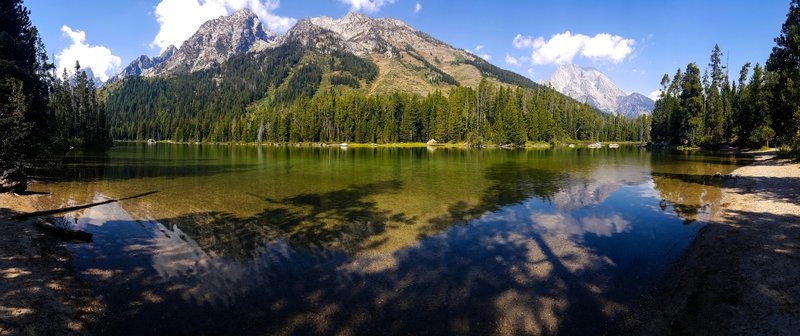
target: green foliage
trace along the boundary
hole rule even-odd
[[[713,47],[709,63],[710,81],[706,78],[704,88],[700,83],[699,70],[693,62],[682,76],[680,69],[671,82],[667,74],[662,81],[662,94],[656,104],[653,114],[653,140],[691,146],[711,146],[733,142],[746,147],[757,148],[770,145],[770,141],[777,140],[777,145],[788,146],[797,150],[800,146],[800,0],[791,0],[789,13],[767,63],[766,70],[756,63],[749,81],[750,62],[741,67],[737,83],[730,84],[726,67],[721,64],[722,54],[718,45]]]
[[[356,89],[360,87],[360,85],[357,79],[350,75],[337,75],[330,76],[330,83],[333,85],[342,85],[354,88]]]
[[[482,75],[492,77],[502,82],[511,84],[525,88],[533,88],[537,86],[533,81],[528,78],[511,71],[505,70],[491,64],[492,63],[487,62],[481,58],[477,58],[474,60],[463,58],[456,62],[456,64],[463,63],[471,65],[475,67],[480,71]]]
[[[50,114],[47,108],[48,87],[46,78],[51,65],[47,63],[47,57],[36,28],[31,24],[28,11],[19,0],[0,1],[0,77],[0,139],[0,178],[5,178],[8,171],[16,171],[15,176],[24,180],[25,176],[21,171],[48,148],[49,138],[48,130]]]
[[[681,143],[685,145],[694,146],[699,146],[704,138],[704,110],[703,89],[700,82],[699,69],[695,63],[690,63],[687,67],[683,77],[679,99],[680,110],[677,112],[680,117],[679,134]]]
[[[195,133],[183,131],[190,117],[183,108],[173,108],[171,113],[160,113],[154,118],[132,112],[141,111],[141,105],[134,111],[115,110],[114,114],[127,115],[129,119],[113,117],[115,130],[131,130],[131,133],[116,132],[118,139],[144,139],[157,132],[165,139],[181,141],[356,142],[366,143],[423,142],[432,139],[443,142],[494,143],[520,145],[528,141],[545,142],[575,140],[584,141],[647,141],[649,122],[647,117],[631,120],[621,117],[600,114],[586,104],[579,103],[548,88],[522,89],[497,88],[485,81],[478,90],[466,87],[455,87],[445,94],[437,91],[425,96],[403,93],[380,95],[369,95],[356,90],[341,90],[333,88],[310,95],[299,95],[290,101],[265,99],[250,105],[244,112],[215,115],[203,114],[203,124],[194,124]],[[130,96],[121,88],[109,98],[109,106],[121,107],[117,100]],[[132,79],[128,85],[152,85],[141,79]],[[162,83],[167,86],[180,79],[176,77]],[[156,92],[155,97],[162,97],[162,93]],[[140,86],[126,87],[131,90]]]
[[[344,71],[348,72],[357,79],[362,79],[369,83],[377,77],[378,71],[377,65],[370,61],[350,53],[339,51],[332,52],[332,60],[334,64],[331,68],[334,71]]]
[[[342,84],[358,87],[358,80],[372,81],[377,74],[377,67],[370,61],[348,53],[336,52],[326,55],[312,52],[298,43],[288,42],[276,48],[255,54],[240,54],[219,66],[204,71],[177,75],[167,78],[149,78],[131,77],[108,90],[106,104],[111,120],[111,131],[113,139],[172,139],[186,141],[255,141],[259,134],[266,139],[267,120],[252,121],[244,119],[248,106],[259,109],[261,105],[278,106],[297,106],[318,92],[323,73],[327,71],[338,71],[331,79],[333,85]],[[291,129],[302,129],[300,125],[285,123],[277,127],[288,134]],[[247,139],[238,137],[242,133],[248,134]],[[270,124],[275,131],[276,124]]]
[[[800,151],[800,0],[792,0],[785,22],[782,26],[780,35],[775,39],[776,45],[773,49],[766,64],[766,68],[769,73],[770,108],[773,123],[772,127],[783,144],[790,146],[796,152]]]
[[[323,73],[321,68],[315,64],[311,63],[312,64],[303,64],[298,67],[288,81],[285,87],[283,87],[278,99],[280,101],[290,101],[295,99],[300,96],[310,97],[316,92],[321,82]]]
[[[70,78],[65,71],[62,80],[54,77],[51,83],[52,91],[50,97],[50,108],[53,113],[53,121],[56,126],[52,134],[60,142],[73,146],[96,147],[106,146],[110,144],[110,133],[108,127],[104,104],[98,102],[94,80],[87,77],[86,73],[81,70],[80,64],[76,62],[75,69],[76,74],[75,78]]]

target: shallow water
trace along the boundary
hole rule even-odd
[[[125,199],[65,215],[67,221],[94,234],[92,244],[69,244],[77,273],[104,298],[110,310],[107,333],[149,333],[338,334],[595,333],[651,287],[709,217],[721,206],[719,182],[712,174],[729,172],[744,162],[731,158],[635,149],[503,150],[349,148],[302,148],[242,146],[118,144],[106,154],[72,152],[52,174],[60,179],[34,185],[32,190],[51,193],[41,198],[39,206],[47,209],[114,199]]]

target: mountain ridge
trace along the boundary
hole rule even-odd
[[[495,82],[533,88],[536,84],[526,77],[497,67],[465,50],[456,48],[423,32],[417,30],[401,20],[390,18],[372,18],[360,13],[352,12],[338,19],[323,16],[301,19],[284,35],[278,35],[267,30],[252,11],[244,9],[227,16],[222,16],[204,23],[193,36],[186,40],[180,48],[170,47],[157,57],[141,56],[133,61],[108,82],[118,82],[130,76],[159,77],[202,71],[226,62],[235,55],[243,53],[257,53],[295,42],[324,54],[329,54],[334,51],[351,53],[375,63],[380,70],[378,78],[370,84],[369,91],[375,93],[400,91],[424,94],[458,85],[477,86],[484,77]]]
[[[621,115],[631,118],[644,114],[650,114],[654,107],[654,102],[644,95],[637,93],[628,94],[613,83],[605,74],[594,68],[584,68],[574,64],[565,64],[559,66],[553,74],[545,83],[550,85],[557,91],[579,101],[587,103],[604,112]]]

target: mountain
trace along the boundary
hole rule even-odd
[[[248,9],[242,9],[229,16],[224,16],[207,22],[177,50],[172,46],[157,57],[140,56],[111,80],[116,82],[128,77],[156,77],[203,71],[226,62],[236,55],[262,53],[280,46],[297,44],[321,56],[333,53],[354,55],[373,63],[378,69],[378,76],[365,88],[371,93],[385,93],[401,91],[423,94],[460,85],[477,86],[484,77],[494,82],[534,88],[535,83],[523,76],[499,68],[464,50],[457,49],[422,32],[416,30],[400,20],[383,18],[372,19],[362,14],[352,12],[339,19],[324,17],[307,18],[300,21],[283,36],[279,36],[265,29],[256,15]],[[324,57],[307,57],[310,62]],[[332,69],[323,69],[329,76]]]
[[[114,84],[103,86],[110,128],[114,139],[171,139],[179,141],[314,142],[349,142],[374,143],[440,141],[521,145],[527,141],[544,142],[567,140],[607,140],[610,134],[640,134],[631,130],[640,124],[608,120],[610,116],[598,113],[596,109],[515,73],[498,68],[472,53],[451,46],[396,19],[372,18],[354,12],[341,18],[317,17],[300,20],[281,37],[268,32],[248,9],[207,22],[176,50],[169,49],[156,59],[140,58]]]
[[[587,103],[602,111],[633,118],[642,114],[649,114],[654,106],[654,102],[647,97],[638,93],[627,94],[613,83],[601,72],[593,68],[585,68],[572,64],[560,65],[546,83],[550,85],[556,90],[579,101]]]
[[[135,76],[140,76],[150,71],[148,71],[170,59],[178,50],[174,45],[170,45],[167,49],[158,56],[152,58],[146,55],[142,55],[133,61],[119,73],[109,80],[111,83],[119,81],[126,77]]]
[[[287,33],[288,41],[294,39],[307,46],[325,50],[342,50],[370,60],[379,66],[381,74],[371,88],[371,92],[389,92],[396,91],[398,87],[405,87],[417,93],[424,94],[443,87],[460,85],[476,87],[485,76],[495,81],[526,87],[534,87],[534,83],[523,76],[501,69],[466,51],[455,48],[422,32],[416,30],[402,21],[396,19],[382,18],[373,19],[359,13],[352,12],[337,20],[327,17],[318,17],[301,20]]]
[[[96,88],[100,88],[103,84],[103,82],[100,78],[95,75],[90,67],[81,67],[77,72],[70,75],[68,79],[70,85],[75,86],[78,81],[78,77],[81,72],[85,72],[87,80],[93,81]]]
[[[130,76],[141,76],[148,77],[173,75],[171,74],[201,71],[225,62],[235,55],[248,52],[256,52],[275,46],[277,35],[265,29],[258,17],[249,9],[245,8],[237,11],[229,16],[224,16],[205,22],[196,33],[183,43],[179,49],[171,45],[160,55],[153,58],[143,55],[136,59],[113,78],[111,82],[116,82]]]
[[[617,98],[617,112],[625,116],[634,117],[644,114],[649,114],[653,111],[655,103],[652,99],[636,92],[626,96],[621,96]]]
[[[223,63],[236,54],[263,50],[275,45],[276,34],[265,29],[257,16],[249,9],[245,8],[237,11],[228,17],[224,16],[208,21],[202,25],[196,33],[183,43],[180,49],[162,63],[154,67],[152,71],[147,72],[144,76],[155,76],[187,71],[191,72],[204,70],[216,65]]]

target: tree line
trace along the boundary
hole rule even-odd
[[[797,150],[800,143],[800,11],[797,0],[792,0],[787,18],[765,67],[758,63],[750,71],[751,63],[747,63],[740,69],[738,78],[733,83],[729,78],[727,66],[722,64],[723,54],[717,44],[713,47],[707,69],[702,75],[697,63],[690,63],[684,70],[678,69],[674,76],[664,75],[661,82],[661,97],[657,100],[652,116],[652,136],[655,141],[693,147],[711,147],[730,144],[753,148],[778,144]]]
[[[95,147],[109,145],[111,140],[108,127],[104,101],[98,98],[97,90],[93,79],[87,77],[87,73],[81,69],[80,63],[76,62],[74,69],[76,75],[70,77],[65,68],[59,79],[54,72],[50,78],[51,90],[49,104],[54,124],[51,135],[56,142],[66,144],[70,146]]]
[[[649,141],[650,120],[645,115],[632,121],[623,117],[603,114],[586,104],[578,102],[547,87],[521,82],[528,87],[516,88],[485,79],[475,88],[457,86],[445,92],[437,91],[425,96],[400,92],[389,94],[369,94],[363,87],[376,78],[378,69],[371,61],[346,52],[321,53],[289,40],[279,47],[261,53],[237,55],[227,62],[204,71],[175,75],[165,78],[129,78],[106,89],[112,137],[119,140],[171,140],[187,142],[352,142],[377,143],[438,141],[521,145],[527,142],[590,141]],[[490,77],[516,78],[483,64],[481,72]]]
[[[278,101],[262,100],[249,105],[243,113],[222,113],[215,118],[197,118],[175,111],[192,111],[170,102],[172,113],[159,113],[155,120],[146,118],[128,118],[114,125],[113,134],[116,139],[169,139],[177,141],[246,142],[348,142],[371,143],[424,142],[433,139],[442,142],[458,142],[521,145],[528,142],[585,141],[649,141],[650,117],[644,116],[634,119],[600,113],[589,105],[574,100],[546,87],[531,89],[513,88],[484,79],[477,88],[455,87],[446,92],[436,91],[425,96],[403,92],[370,95],[357,90],[336,86],[313,93],[299,94],[291,100]],[[152,101],[168,99],[162,95],[169,91],[157,91]],[[141,105],[138,110],[122,110],[121,115],[141,111]],[[214,109],[213,102],[204,108]],[[147,81],[137,83],[147,87]],[[298,73],[309,74],[304,70]]]

